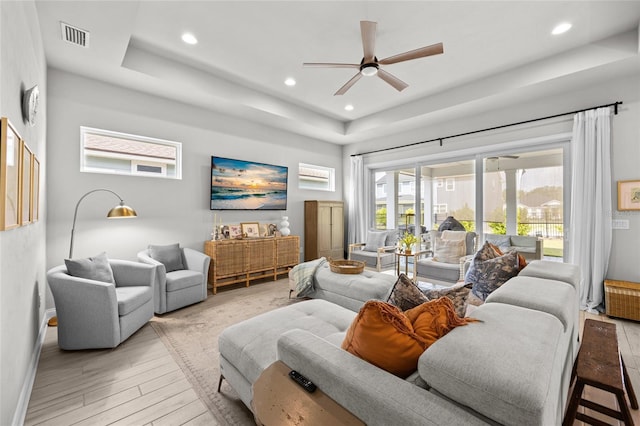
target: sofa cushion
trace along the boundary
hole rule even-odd
[[[535,237],[528,236],[512,235],[510,238],[511,242],[511,246],[517,247],[518,249],[523,248],[521,249],[528,248],[532,248],[535,253],[537,238]]]
[[[410,309],[430,300],[416,285],[413,281],[404,274],[400,274],[389,295],[387,302],[397,307],[402,311]]]
[[[309,331],[315,335],[322,338],[346,331],[349,327],[356,313],[325,300],[310,300],[300,302],[264,313],[225,328],[218,338],[220,355],[229,360],[233,360],[234,366],[244,377],[250,383],[254,383],[264,369],[277,359],[276,346],[278,338],[285,332],[295,328]]]
[[[378,256],[377,251],[373,251],[355,250],[350,253],[351,260],[357,260],[365,262],[366,266],[374,268],[377,266]],[[381,268],[386,268],[395,265],[395,255],[392,251],[380,253],[380,258]]]
[[[500,303],[488,303],[477,308],[473,313],[474,317],[481,321],[465,327],[458,327],[429,347],[419,359],[418,366],[420,374],[429,386],[448,397],[502,424],[523,425],[538,425],[557,424],[558,400],[563,360],[568,344],[562,338],[562,325],[555,317],[546,313]]]
[[[342,348],[360,358],[399,377],[405,378],[416,370],[417,360],[427,346],[423,339],[414,332],[410,320],[396,307],[387,303],[378,301],[368,301],[362,308],[347,331]]]
[[[84,259],[65,259],[65,263],[68,273],[73,276],[86,279],[111,283],[115,283],[113,273],[105,252],[103,252],[95,256]]]
[[[136,310],[143,305],[151,300],[153,296],[153,288],[149,286],[126,286],[124,287],[116,287],[116,296],[118,307],[118,316],[124,316]]]
[[[474,284],[471,291],[482,300],[486,300],[487,296],[511,278],[517,275],[519,271],[518,266],[518,256],[516,252],[507,252],[506,254],[492,259],[482,260],[474,258],[465,278],[465,282]]]
[[[167,292],[171,292],[180,290],[191,287],[196,286],[202,285],[203,281],[203,277],[202,273],[196,271],[188,270],[177,270],[166,274],[166,288]]]
[[[374,231],[368,230],[366,240],[366,244],[363,249],[364,251],[373,252],[377,252],[377,249],[385,246],[386,239],[388,234],[387,231]]]
[[[574,318],[578,308],[575,302],[576,298],[575,289],[569,284],[564,282],[541,278],[517,276],[511,279],[506,283],[487,297],[485,303],[504,303],[523,307],[548,313],[556,317],[563,325],[564,331],[573,324]]]
[[[184,269],[182,257],[182,251],[180,248],[178,243],[174,244],[166,245],[149,245],[148,248],[149,256],[163,264],[165,266],[166,272],[171,272],[177,270]]]
[[[494,234],[486,234],[486,240],[495,245],[499,247],[502,251],[507,251],[511,245],[511,240],[510,236],[506,235]]]
[[[579,289],[580,279],[580,272],[577,265],[545,260],[534,260],[529,263],[526,269],[520,272],[518,276],[527,276],[543,278],[561,281],[571,284],[575,289]]]
[[[357,312],[365,301],[372,299],[383,300],[387,300],[391,289],[397,278],[391,275],[365,270],[359,274],[339,274],[331,271],[328,262],[317,269],[314,284],[315,290],[311,297],[316,298],[323,298],[334,303],[343,304],[335,297],[338,297],[363,302],[358,304],[357,308],[352,310]],[[349,310],[353,306],[346,306]]]

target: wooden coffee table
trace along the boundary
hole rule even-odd
[[[264,370],[253,386],[253,395],[252,408],[257,425],[330,425],[365,426],[363,422],[321,391],[321,389],[316,389],[312,394],[306,391],[289,377],[290,368],[281,361],[277,361]]]

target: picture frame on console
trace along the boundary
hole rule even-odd
[[[228,225],[229,233],[229,237],[230,239],[234,239],[240,237],[242,237],[242,229],[240,225],[235,224],[233,225]]]
[[[245,222],[241,223],[241,231],[243,235],[247,237],[252,238],[260,237],[260,230],[259,223],[257,222]]]
[[[618,181],[618,211],[627,211],[640,210],[640,180],[628,180],[626,181]]]

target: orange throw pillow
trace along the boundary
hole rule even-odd
[[[363,306],[347,331],[345,339],[342,344],[342,348],[364,360],[397,376],[404,378],[416,370],[419,356],[423,353],[427,346],[423,339],[414,333],[411,323],[407,317],[395,306],[379,301],[369,301]]]
[[[457,315],[452,301],[447,297],[443,297],[417,306],[404,312],[404,313],[411,323],[415,333],[422,338],[428,347],[445,335],[455,327],[465,325],[471,322],[475,322],[478,320],[471,318],[462,318]]]

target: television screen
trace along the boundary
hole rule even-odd
[[[210,210],[287,210],[287,188],[288,168],[284,166],[278,166],[240,160],[211,156],[211,183]]]

